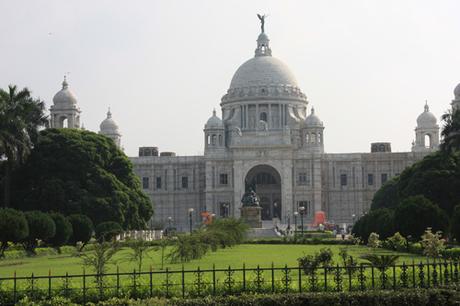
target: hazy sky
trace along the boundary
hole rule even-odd
[[[455,85],[460,82],[460,1],[401,1],[342,0],[290,1],[112,1],[14,1],[0,0],[0,87],[4,88],[9,84],[29,87],[35,95],[46,101],[48,109],[66,73],[72,90],[76,93],[82,113],[82,121],[87,129],[97,131],[110,105],[115,120],[119,124],[126,153],[130,156],[137,155],[138,146],[158,146],[161,151],[174,151],[182,155],[194,155],[203,153],[203,126],[224,95],[237,68],[253,55],[260,28],[256,13],[270,14],[266,22],[266,31],[270,38],[273,55],[286,63],[295,75],[301,88],[325,125],[325,152],[368,152],[372,141],[391,141],[393,151],[408,151],[414,137],[415,119],[423,110],[424,101],[428,100],[432,112],[439,118],[450,106]]]

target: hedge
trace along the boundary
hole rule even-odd
[[[198,299],[175,299],[154,298],[139,300],[124,298],[114,298],[96,303],[89,303],[86,305],[111,306],[139,306],[143,305],[208,306],[244,306],[261,305],[266,306],[289,305],[334,306],[351,305],[370,306],[389,305],[393,306],[402,305],[415,305],[419,306],[428,305],[432,306],[451,305],[458,305],[460,302],[460,292],[455,288],[449,289],[412,289],[393,291],[373,291],[333,293],[335,292],[317,293],[285,294],[260,294],[236,296],[214,297],[211,296]],[[62,297],[58,297],[48,301],[36,302],[32,305],[40,306],[50,305],[77,305]],[[31,300],[26,298],[16,305],[30,305]]]

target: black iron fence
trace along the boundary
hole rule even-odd
[[[248,268],[243,264],[241,268],[201,269],[188,270],[183,268],[179,270],[143,271],[120,272],[118,267],[116,272],[101,275],[84,273],[77,275],[55,275],[37,276],[33,274],[26,276],[0,277],[0,305],[13,304],[25,296],[31,300],[48,299],[57,296],[63,296],[79,303],[83,303],[117,297],[145,298],[150,297],[198,297],[210,295],[237,295],[243,293],[266,293],[362,291],[372,289],[395,290],[402,288],[421,288],[444,287],[457,284],[459,280],[459,263],[455,261],[434,261],[386,266],[375,266],[363,264],[355,266],[333,266],[314,268],[290,267],[286,266],[254,267]]]

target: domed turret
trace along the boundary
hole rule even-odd
[[[417,119],[417,127],[431,127],[436,126],[437,122],[437,120],[435,116],[429,111],[429,107],[427,103],[427,101],[424,107],[424,112],[419,115]]]
[[[222,152],[225,148],[225,129],[222,120],[216,115],[216,111],[214,108],[212,115],[208,120],[204,127],[205,141],[205,154],[210,154],[218,152]]]
[[[417,126],[415,130],[416,135],[416,139],[412,146],[412,151],[417,152],[429,152],[437,150],[439,143],[439,128],[436,117],[429,111],[429,107],[426,101],[424,108],[424,112],[420,114],[417,118]]]
[[[305,120],[305,125],[310,126],[317,126],[322,127],[323,125],[323,123],[315,113],[313,106],[311,109],[311,113]]]
[[[109,107],[106,119],[103,120],[100,125],[100,129],[99,134],[106,136],[112,139],[118,147],[120,147],[121,141],[121,134],[119,133],[119,129],[117,124],[116,123],[112,118],[112,114]]]
[[[218,117],[216,115],[216,111],[214,108],[213,113],[214,114],[210,117],[205,125],[205,129],[222,128],[223,128],[223,124],[222,120]]]
[[[460,83],[459,83],[454,90],[454,95],[456,100],[459,100],[460,98]]]
[[[53,104],[50,109],[50,126],[53,128],[80,128],[80,114],[81,112],[77,105],[77,99],[74,93],[70,90],[69,85],[67,81],[65,75],[62,84],[62,89],[55,94],[53,98]]]
[[[303,140],[302,143],[304,149],[310,152],[323,153],[324,151],[324,128],[323,123],[320,119],[315,113],[314,109],[312,106],[310,115],[305,119],[303,126],[301,135]]]

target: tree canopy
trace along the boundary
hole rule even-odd
[[[38,129],[47,123],[47,119],[44,113],[45,106],[43,101],[31,97],[31,92],[26,88],[18,90],[16,86],[10,85],[7,90],[0,89],[0,160],[5,158],[4,169],[4,173],[2,181],[3,189],[3,196],[2,200],[4,208],[10,206],[11,192],[11,173],[15,166],[23,162],[28,155],[37,137]]]
[[[145,228],[147,222],[153,214],[151,202],[141,189],[139,179],[133,172],[131,163],[124,153],[118,149],[112,140],[106,137],[89,131],[73,129],[47,129],[40,132],[35,146],[26,162],[14,173],[13,178],[14,207],[21,210],[37,210],[59,212],[65,215],[76,214],[82,214],[88,216],[95,225],[107,221],[113,221],[119,223],[125,229],[138,229]]]

